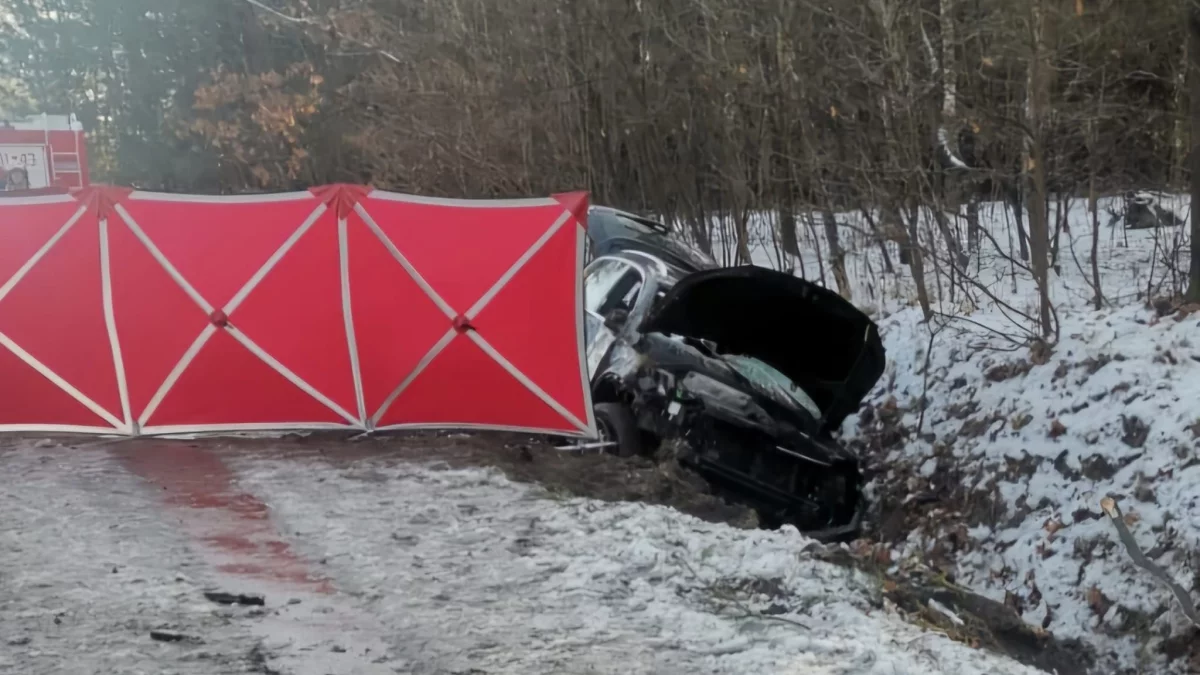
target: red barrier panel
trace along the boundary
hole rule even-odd
[[[0,429],[143,434],[284,429],[479,428],[596,437],[583,346],[581,277],[587,196],[581,193],[526,200],[440,200],[339,185],[295,193],[222,197],[158,194],[106,188],[61,195],[0,198]]]

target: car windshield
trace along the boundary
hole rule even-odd
[[[726,360],[741,374],[757,386],[769,391],[777,392],[794,401],[807,410],[815,417],[819,419],[821,415],[821,411],[814,401],[805,392],[783,373],[759,359],[743,355],[726,355]]]

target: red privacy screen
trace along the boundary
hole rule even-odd
[[[339,185],[295,193],[222,197],[160,194],[94,187],[75,194],[0,198],[0,431],[64,431],[139,434],[295,429],[477,428],[592,437],[596,436],[583,350],[582,273],[587,195],[579,193],[529,200],[442,200]]]

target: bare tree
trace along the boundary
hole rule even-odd
[[[1200,125],[1200,0],[1188,0],[1187,11],[1187,42],[1188,58],[1187,79],[1191,125],[1190,150],[1190,205],[1191,256],[1186,297],[1189,302],[1200,302],[1200,207]]]
[[[1048,226],[1044,116],[1046,115],[1052,74],[1047,38],[1046,0],[1028,0],[1030,9],[1030,29],[1032,46],[1028,75],[1026,115],[1027,135],[1025,174],[1028,190],[1026,203],[1030,221],[1030,249],[1032,270],[1039,298],[1039,318],[1042,335],[1048,337],[1053,333],[1051,302],[1049,290],[1049,237]]]
[[[587,188],[594,201],[662,217],[684,238],[721,259],[796,268],[848,292],[850,277],[907,264],[911,279],[902,280],[928,319],[986,294],[970,259],[1006,258],[1011,276],[1036,282],[1038,310],[1012,319],[1044,335],[1054,331],[1050,278],[1067,231],[1069,200],[1088,197],[1094,246],[1108,197],[1129,189],[1181,189],[1189,118],[1182,108],[1196,100],[1194,43],[1176,0],[1141,0],[1137,3],[1047,0],[874,0],[833,3],[735,0],[578,0],[561,6],[534,1],[417,3],[376,0],[231,0],[171,4],[159,13],[124,12],[121,0],[29,0],[0,19],[0,92],[23,81],[32,105],[80,110],[96,128],[96,179],[164,188],[215,191],[294,188],[315,182],[352,181],[429,194],[496,198]],[[46,51],[38,46],[67,29],[93,36],[86,17],[113,16],[115,30],[75,49]],[[1200,298],[1199,257],[1194,255],[1189,297]],[[1182,278],[1183,263],[1156,259],[1156,268]],[[1099,253],[1092,251],[1091,283],[1100,288]],[[1159,258],[1175,256],[1176,242],[1160,247]]]

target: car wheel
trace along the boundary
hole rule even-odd
[[[629,407],[620,403],[599,403],[594,408],[601,441],[608,442],[615,442],[616,445],[606,449],[622,457],[629,457],[641,454],[643,448],[641,432]]]

